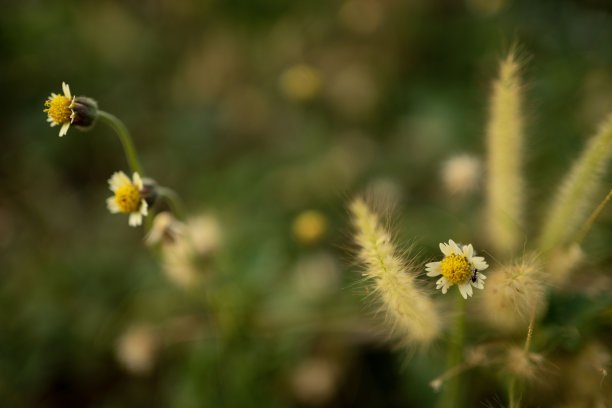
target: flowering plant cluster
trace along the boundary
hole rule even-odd
[[[59,137],[65,136],[72,126],[82,130],[91,129],[97,120],[104,121],[116,131],[120,139],[132,171],[132,180],[122,171],[117,171],[108,179],[109,189],[115,194],[106,200],[108,210],[112,213],[122,213],[129,214],[128,224],[133,227],[142,226],[143,218],[149,214],[149,208],[159,203],[160,199],[168,201],[170,206],[176,211],[175,217],[182,217],[180,203],[176,194],[168,188],[159,186],[153,179],[143,179],[142,169],[131,137],[125,125],[116,117],[104,111],[98,109],[97,102],[88,97],[73,95],[68,84],[63,81],[62,86],[63,94],[52,93],[45,102],[47,119],[51,127],[60,126]]]
[[[449,330],[448,355],[448,371],[429,383],[435,391],[441,390],[441,406],[461,406],[460,374],[475,366],[500,364],[507,380],[508,407],[520,407],[526,382],[541,377],[542,371],[551,366],[542,355],[531,350],[536,323],[545,314],[549,291],[571,284],[570,277],[584,257],[581,243],[612,194],[612,190],[589,216],[584,209],[593,208],[592,198],[600,183],[602,171],[612,155],[612,117],[607,118],[592,138],[561,184],[545,215],[535,239],[529,240],[525,225],[525,182],[523,175],[524,132],[521,101],[523,89],[520,79],[520,64],[514,48],[500,64],[499,79],[493,83],[487,134],[486,178],[481,176],[480,160],[464,154],[451,158],[442,167],[443,185],[452,201],[460,201],[476,191],[481,178],[485,180],[484,236],[487,250],[495,254],[495,264],[491,271],[485,257],[477,256],[473,244],[458,244],[452,239],[439,244],[443,259],[422,264],[410,255],[410,250],[400,254],[390,240],[391,233],[384,228],[377,214],[359,197],[350,207],[356,232],[355,241],[358,246],[358,257],[365,269],[364,278],[373,282],[381,305],[391,323],[392,333],[404,343],[425,346],[440,338],[445,329]],[[475,293],[474,288],[482,290],[477,299],[480,318],[495,330],[496,337],[475,346],[471,354],[464,351],[466,303]],[[435,287],[444,295],[456,284],[459,294],[454,311],[445,313],[442,307],[435,303],[426,285],[418,279],[422,274],[436,278]],[[499,342],[500,336],[513,336],[518,330],[527,334],[523,346]],[[605,378],[607,372],[602,362],[594,363]],[[446,329],[444,322],[450,320],[455,322]]]

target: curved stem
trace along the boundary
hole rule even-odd
[[[181,220],[185,220],[185,215],[182,203],[178,195],[175,191],[171,189],[166,187],[158,186],[156,190],[159,195],[167,200],[170,207],[176,217]]]
[[[138,156],[134,147],[132,139],[127,128],[116,116],[101,110],[98,110],[98,118],[103,121],[115,130],[121,142],[128,162],[132,172],[136,172],[143,176],[142,168],[139,161]]]

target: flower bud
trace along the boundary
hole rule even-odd
[[[81,96],[75,98],[74,103],[72,109],[73,114],[72,118],[72,124],[79,127],[81,129],[88,129],[92,128],[95,121],[98,115],[98,106],[96,101],[90,98]]]

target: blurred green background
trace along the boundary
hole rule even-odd
[[[457,235],[486,248],[480,237],[481,192],[461,200],[447,196],[440,180],[440,163],[457,153],[483,154],[489,84],[496,74],[497,60],[517,41],[525,61],[530,219],[534,226],[556,184],[586,139],[612,109],[612,5],[606,1],[452,0],[422,1],[374,0],[325,1],[234,0],[46,1],[25,0],[0,3],[0,83],[5,97],[1,102],[0,203],[0,405],[7,407],[151,407],[433,406],[436,396],[427,384],[445,369],[443,347],[410,354],[389,346],[365,298],[366,290],[353,263],[346,202],[362,190],[396,202],[394,229],[402,242],[416,242],[423,258],[437,256],[437,243]],[[156,258],[142,243],[143,230],[127,227],[127,218],[106,211],[107,180],[114,171],[129,171],[116,136],[101,123],[88,133],[72,129],[62,138],[46,124],[43,103],[51,92],[60,92],[64,80],[75,94],[96,98],[101,108],[120,117],[130,129],[147,175],[178,191],[191,215],[205,214],[218,225],[216,249],[202,256],[197,283],[187,288],[172,282]],[[596,263],[611,264],[612,216],[606,212],[586,243]],[[495,379],[482,374],[465,389],[475,401],[503,402],[505,393]],[[297,217],[312,210],[323,227],[313,240],[300,235]]]

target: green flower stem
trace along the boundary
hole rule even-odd
[[[185,219],[185,214],[183,208],[182,202],[178,195],[175,191],[171,189],[166,187],[159,186],[155,189],[159,195],[165,199],[166,199],[172,211],[177,218],[184,221]]]
[[[116,116],[101,110],[98,110],[98,118],[103,121],[115,130],[121,142],[128,162],[132,172],[137,172],[141,176],[143,176],[143,172],[129,132],[127,128]]]
[[[514,374],[510,374],[508,390],[509,408],[518,408],[520,403],[521,397],[520,393],[517,393],[517,379]],[[530,347],[532,338],[535,319],[535,308],[531,314],[527,335],[523,351],[527,355],[529,352]]]
[[[575,244],[581,244],[581,243],[587,234],[597,218],[612,196],[612,189],[604,199],[594,211],[589,218],[583,225],[576,236],[574,240]]]
[[[462,297],[458,290],[455,308],[455,323],[452,335],[450,341],[448,357],[448,370],[452,370],[462,364],[463,356],[463,350],[465,330],[465,310],[467,301]],[[460,396],[460,372],[447,381],[440,399],[439,407],[461,407]]]

